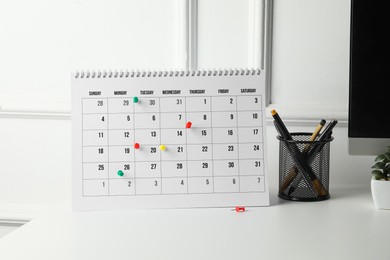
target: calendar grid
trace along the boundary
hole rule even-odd
[[[237,176],[238,185],[236,187],[238,193],[244,193],[248,191],[241,189],[245,179],[247,183],[257,177],[264,176],[264,173],[259,170],[247,173],[243,172],[245,167],[240,165],[243,163],[248,164],[256,163],[256,167],[262,167],[264,156],[263,125],[257,117],[260,110],[242,109],[239,108],[239,97],[245,97],[245,95],[235,96],[227,95],[217,97],[220,99],[231,99],[235,102],[234,109],[222,107],[224,109],[217,109],[222,106],[214,96],[188,97],[153,97],[147,99],[158,101],[158,111],[150,110],[153,112],[143,112],[141,107],[136,108],[137,104],[132,103],[132,111],[118,112],[110,111],[109,104],[115,104],[112,100],[122,101],[124,98],[91,98],[88,100],[104,100],[106,110],[104,114],[106,118],[105,127],[106,134],[101,143],[92,143],[92,139],[85,141],[82,136],[82,147],[86,149],[106,147],[107,153],[107,157],[101,156],[99,160],[93,160],[82,157],[82,161],[83,165],[103,164],[106,168],[104,172],[107,176],[107,196],[117,196],[110,190],[115,180],[128,180],[133,187],[132,193],[121,194],[126,196],[133,195],[190,194],[223,193],[222,184],[230,179],[231,190],[235,185],[235,176]],[[134,150],[134,145],[130,143],[124,138],[122,143],[119,138],[122,133],[131,133],[133,142],[138,142],[137,138],[144,138],[148,131],[153,131],[158,132],[159,144],[155,143],[149,143],[144,141],[142,147],[156,148],[158,155],[158,160],[154,161],[146,158],[153,158],[152,154],[149,156],[141,155],[141,150]],[[190,114],[193,120],[204,120],[205,124],[204,126],[197,125],[192,129],[185,128],[183,122],[174,126],[170,123],[162,120],[162,115],[171,115],[167,118],[175,118],[175,115],[183,115],[184,123],[190,119],[188,117]],[[142,192],[138,191],[138,184],[137,180],[159,180],[159,190]],[[162,112],[162,99],[166,101],[170,99],[175,100],[179,99],[184,100],[184,110],[170,110],[164,107],[164,112]],[[111,164],[119,163],[123,164],[130,162],[131,168],[127,174],[123,178],[113,175],[114,169]],[[181,162],[185,171],[181,175],[167,176],[163,172],[170,169],[168,163],[174,163]],[[194,176],[190,176],[190,164],[191,162],[200,164],[205,163],[212,169],[205,171],[206,175],[200,172]],[[142,167],[140,163],[156,163],[158,172],[147,177],[140,173]],[[193,103],[196,99],[207,100],[207,106],[200,111],[188,108],[188,98]],[[193,152],[197,149],[202,149],[202,145],[212,151],[210,155],[204,154],[205,158],[189,157],[189,149]],[[123,115],[124,120],[127,116],[132,122],[126,127],[119,127],[118,123],[112,124],[114,115]],[[146,120],[154,115],[158,116],[155,128],[151,127],[154,123],[150,122],[151,126],[137,127],[137,120]],[[90,127],[95,124],[91,124],[83,127],[82,132],[89,136],[102,131],[102,127]],[[174,132],[179,131],[183,131],[185,135],[182,141],[177,133],[177,142],[165,142],[169,136],[169,132],[163,132],[168,131]],[[205,184],[211,182],[211,190],[195,191],[190,188],[200,184],[203,179]],[[185,153],[178,159],[168,154],[173,152],[172,147],[182,147]],[[242,138],[245,140],[241,140],[241,136],[246,137],[253,130],[258,132],[260,139],[254,142],[254,137]],[[230,135],[228,130],[232,130],[231,135],[237,135],[224,142],[219,136],[225,130],[228,137]],[[179,183],[176,185],[183,185],[184,178],[186,188],[181,190],[173,190],[168,186],[174,183]],[[99,116],[104,113],[90,113],[92,110],[85,112],[83,109],[84,105],[82,100],[82,116]],[[193,139],[196,135],[197,131],[204,131],[208,133],[209,137],[196,137],[199,139]],[[233,169],[227,174],[221,174],[221,167],[228,167],[229,163]],[[261,147],[261,149],[257,148],[258,153],[249,153],[251,145]],[[256,112],[256,120],[249,124],[249,115],[254,117]],[[160,144],[170,148],[166,151],[159,150]],[[124,155],[118,157],[118,153],[122,146],[124,150]],[[263,188],[260,190],[251,190],[247,192],[263,192],[265,184],[262,183]],[[99,180],[99,178],[83,178],[83,180],[92,181]],[[222,121],[226,119],[235,117],[235,121]],[[225,150],[230,151],[223,156],[219,154]],[[215,186],[217,182],[221,182],[217,191]],[[115,158],[120,159],[122,156],[127,160],[115,160]],[[234,189],[225,193],[235,193]],[[243,148],[244,150],[245,157],[241,154]],[[190,130],[192,136],[190,141],[189,136]],[[84,149],[83,155],[89,151]],[[84,184],[83,191],[84,196],[88,196],[84,191]],[[240,125],[240,120],[245,123]],[[148,149],[143,149],[144,154]],[[99,197],[102,194],[94,194]],[[204,121],[197,121],[198,124]],[[195,170],[191,169],[194,175]],[[168,185],[169,180],[173,181]],[[85,119],[92,120],[90,117]],[[260,99],[262,96],[256,96]],[[164,135],[168,133],[168,137]],[[115,185],[119,185],[117,181]],[[253,98],[254,96],[247,96]]]

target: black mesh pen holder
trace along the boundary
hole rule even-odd
[[[330,198],[329,191],[329,186],[330,142],[334,139],[332,137],[321,140],[310,141],[311,133],[300,133],[291,133],[293,140],[287,140],[278,135],[277,138],[280,142],[279,151],[279,191],[278,196],[284,199],[298,201],[316,201],[325,200]]]

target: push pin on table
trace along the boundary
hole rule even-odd
[[[186,123],[186,128],[188,129],[192,127],[192,121],[191,123],[190,121]]]
[[[245,211],[245,207],[237,206],[235,208],[236,213],[237,212],[244,212]]]

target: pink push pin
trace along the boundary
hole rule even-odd
[[[188,129],[192,127],[192,121],[191,123],[190,121],[186,123],[186,128]]]

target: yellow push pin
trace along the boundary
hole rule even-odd
[[[166,150],[166,146],[164,145],[160,145],[160,149],[161,151],[165,151]]]

